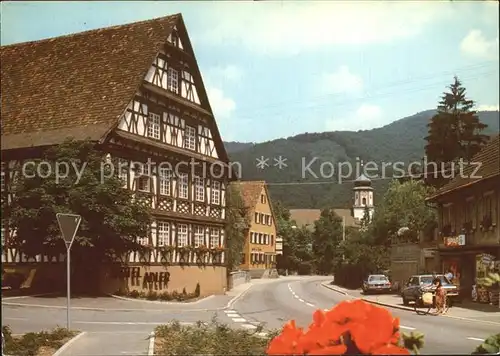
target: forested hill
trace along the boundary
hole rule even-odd
[[[320,208],[329,206],[340,207],[350,207],[352,203],[351,182],[336,184],[337,174],[328,178],[330,161],[336,168],[339,162],[354,162],[358,160],[379,162],[403,162],[422,161],[428,122],[436,111],[428,110],[399,120],[380,128],[358,132],[340,131],[317,133],[307,133],[257,144],[249,143],[230,142],[224,143],[232,161],[241,163],[242,180],[264,180],[270,183],[269,189],[273,198],[280,200],[290,208]],[[478,112],[480,120],[489,126],[484,134],[494,134],[499,132],[499,111]],[[374,180],[375,199],[380,199],[386,189],[389,179]],[[269,158],[269,166],[262,169],[256,167],[256,159],[262,157]],[[281,156],[286,158],[286,165],[281,170],[274,166],[276,162],[272,159]],[[316,157],[314,163],[310,165],[311,170],[318,178],[313,177],[307,169],[303,175],[303,169]],[[304,182],[308,184],[280,185],[273,185],[273,183],[292,183]],[[321,177],[320,166],[323,162],[325,176]],[[333,184],[311,184],[329,181]],[[355,171],[350,178],[355,178]],[[346,167],[344,173],[348,173]]]

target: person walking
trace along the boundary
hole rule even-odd
[[[442,282],[440,278],[435,278],[433,282],[433,284],[435,288],[435,302],[437,314],[443,314],[445,313],[446,305],[446,291],[443,287]]]
[[[452,283],[453,283],[454,275],[451,269],[448,269],[448,271],[445,275],[446,278]]]

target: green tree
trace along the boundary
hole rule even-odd
[[[444,93],[438,105],[436,115],[433,116],[428,125],[428,136],[425,138],[427,142],[425,148],[425,152],[428,162],[438,164],[427,167],[426,183],[435,187],[439,187],[443,185],[452,177],[454,169],[459,168],[455,164],[461,159],[468,163],[488,140],[488,136],[482,134],[482,132],[487,126],[479,120],[477,113],[474,109],[475,103],[466,97],[466,90],[458,78],[454,76],[454,82],[448,87],[450,91]]]
[[[315,268],[313,258],[313,253],[312,248],[313,242],[312,231],[303,226],[299,228],[293,230],[292,239],[294,248],[293,253],[291,256],[292,270],[296,270],[300,274],[305,275],[313,272]]]
[[[245,239],[250,227],[250,219],[239,190],[236,186],[230,185],[226,193],[226,224],[225,228],[226,244],[227,271],[228,273],[236,269],[241,264],[242,258],[242,252],[244,249]]]
[[[344,263],[359,266],[361,270],[373,273],[379,272],[387,269],[390,264],[390,251],[388,247],[383,245],[376,245],[374,239],[368,234],[361,231],[349,230],[346,240],[341,243],[341,247],[345,258]]]
[[[330,274],[334,272],[335,266],[341,262],[341,252],[339,252],[339,245],[342,240],[342,219],[335,213],[333,209],[324,209],[321,211],[320,218],[315,223],[315,228],[313,236],[313,253],[315,260],[318,273],[323,274]]]
[[[16,228],[16,234],[12,243],[29,256],[34,256],[42,253],[52,255],[66,251],[56,220],[56,212],[81,214],[82,220],[72,248],[73,260],[99,264],[116,256],[122,256],[130,251],[144,248],[138,244],[137,238],[149,236],[151,223],[150,209],[139,200],[134,198],[134,192],[123,188],[123,183],[113,165],[105,163],[104,154],[96,149],[93,143],[86,141],[67,141],[62,144],[44,151],[43,157],[24,167],[18,167],[17,178],[13,183],[14,197],[6,212],[10,225]]]
[[[367,228],[371,221],[371,217],[369,208],[366,206],[364,209],[364,213],[362,218],[360,222],[361,224],[362,229],[364,230]]]
[[[418,242],[420,233],[422,233],[426,236],[432,236],[432,232],[436,225],[436,215],[435,210],[425,204],[425,198],[433,192],[433,188],[425,185],[423,181],[410,180],[402,183],[397,180],[393,180],[384,196],[384,198],[375,211],[373,220],[369,227],[368,234],[374,239],[373,243],[377,245],[388,245],[395,242],[409,241]],[[398,231],[402,228],[407,228],[407,232],[398,237]]]
[[[280,270],[296,271],[297,269],[295,254],[297,248],[294,229],[295,222],[291,220],[291,215],[289,210],[279,201],[273,201],[273,211],[276,221],[277,236],[281,237],[283,241],[283,254],[277,256],[277,268]]]

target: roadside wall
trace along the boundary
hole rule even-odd
[[[146,292],[151,290],[158,293],[167,292],[181,292],[185,289],[188,294],[194,292],[198,283],[200,286],[200,296],[205,296],[215,294],[223,294],[227,289],[227,281],[226,268],[222,266],[175,266],[130,264],[126,266],[113,265],[108,267],[106,271],[101,272],[100,288],[101,292],[105,293],[128,292],[135,290],[139,292]]]

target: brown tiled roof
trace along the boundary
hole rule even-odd
[[[259,200],[262,190],[266,185],[265,181],[236,181],[231,183],[231,185],[238,188],[241,195],[246,208],[250,211],[248,212],[252,214]]]
[[[2,138],[1,149],[7,149],[56,144],[67,138],[99,140],[114,127],[138,88],[161,46],[178,21],[183,19],[179,14],[156,19],[79,33],[50,39],[4,46],[0,48],[1,71]]]
[[[475,171],[477,168],[476,164],[472,164],[465,167],[462,174],[457,176],[437,191],[438,192],[426,200],[432,200],[438,197],[459,189],[466,187],[496,176],[500,177],[500,133],[492,138],[490,140],[470,161],[474,163],[482,163],[476,173]]]
[[[314,227],[314,222],[319,220],[321,213],[320,209],[290,209],[291,219],[295,221],[298,226],[306,226],[312,228]],[[345,217],[345,225],[351,227],[358,226],[355,219],[352,215],[350,209],[333,209],[336,214],[341,217]]]

